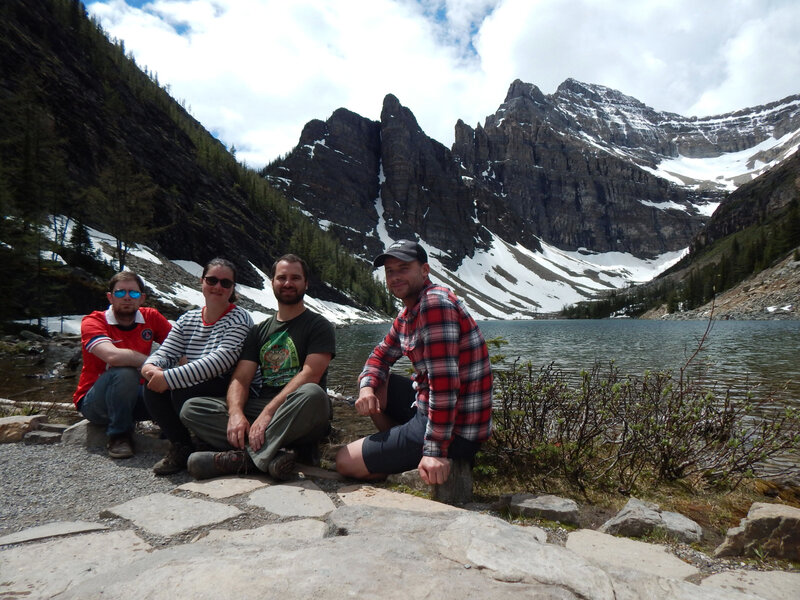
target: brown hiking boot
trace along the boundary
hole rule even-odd
[[[295,473],[295,456],[293,452],[279,451],[271,461],[268,466],[268,470],[269,474],[272,478],[281,481],[289,480]]]
[[[260,472],[255,465],[247,452],[238,450],[231,450],[222,452],[193,452],[189,457],[187,463],[187,471],[196,479],[207,479],[225,475],[240,474],[246,474],[252,472]]]
[[[108,441],[107,447],[108,455],[113,458],[118,459],[131,458],[134,454],[130,434],[125,434],[111,436]]]
[[[193,448],[189,445],[171,443],[170,449],[164,457],[154,465],[153,472],[157,475],[162,476],[177,473],[187,468],[188,457],[192,454]]]

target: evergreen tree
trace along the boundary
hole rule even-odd
[[[122,150],[113,151],[109,164],[99,175],[99,186],[96,190],[95,199],[106,209],[99,212],[104,230],[116,239],[115,257],[119,270],[124,270],[129,249],[137,242],[146,239],[152,231],[152,226],[156,192],[158,188],[146,173],[137,172],[133,158]]]

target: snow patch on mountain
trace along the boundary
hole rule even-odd
[[[432,279],[454,289],[478,319],[521,319],[532,318],[538,314],[559,312],[564,306],[587,299],[596,293],[650,280],[674,264],[685,255],[686,250],[667,253],[651,260],[637,258],[629,254],[616,252],[594,253],[583,249],[576,251],[564,251],[542,242],[542,252],[534,252],[518,244],[513,245],[493,235],[489,250],[478,250],[473,257],[465,258],[456,272],[446,269],[438,258],[442,251],[422,243],[428,253]]]
[[[655,175],[684,186],[698,188],[707,182],[713,182],[721,189],[732,191],[742,184],[755,178],[779,163],[798,150],[800,146],[800,130],[783,135],[779,138],[771,137],[753,147],[737,152],[724,153],[716,157],[698,158],[683,156],[662,160],[655,169],[641,167]]]

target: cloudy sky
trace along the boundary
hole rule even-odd
[[[122,40],[139,65],[149,68],[207,129],[229,146],[235,145],[239,160],[257,168],[293,148],[306,121],[326,118],[341,106],[377,121],[385,94],[392,93],[415,114],[425,133],[450,147],[457,118],[474,126],[499,107],[511,82],[518,78],[551,94],[567,77],[615,88],[657,109],[697,116],[718,114],[777,100],[800,91],[800,3],[796,0],[152,0],[85,0],[87,8],[111,37]]]

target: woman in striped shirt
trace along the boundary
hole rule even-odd
[[[206,265],[201,278],[202,291],[206,306],[188,311],[178,319],[165,341],[145,362],[141,371],[148,384],[143,397],[151,416],[159,425],[171,444],[169,452],[152,468],[157,475],[172,474],[185,469],[188,456],[194,450],[190,434],[179,418],[181,408],[188,398],[199,396],[225,396],[232,371],[236,366],[243,343],[254,322],[247,311],[235,305],[235,267],[230,261],[216,257]]]

